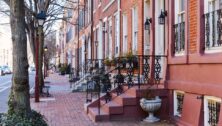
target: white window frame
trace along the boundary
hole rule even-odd
[[[108,55],[109,55],[109,59],[113,58],[112,57],[112,18],[111,16],[108,20],[108,25],[109,29],[108,34],[109,39],[108,37],[109,41],[108,39],[109,48]]]
[[[87,7],[88,5],[87,11],[88,9],[88,16],[87,14],[88,18],[88,24],[91,20],[91,8],[92,10],[91,4],[91,0],[88,0],[88,4]]]
[[[221,98],[216,97],[212,96],[204,96],[204,126],[210,126],[208,122],[209,116],[208,102],[210,100],[217,101],[215,102],[220,102],[221,104]]]
[[[143,38],[144,42],[143,45],[144,43],[144,55],[149,55],[150,53],[150,30],[144,30],[144,40]],[[146,21],[146,19],[151,17],[149,13],[150,11],[150,1],[146,0],[148,1],[144,1],[144,11],[143,9],[144,13],[144,24]]]
[[[187,22],[185,20],[185,16],[186,4],[187,0],[175,0],[175,11],[174,9],[175,13],[175,23],[173,24],[178,24],[182,22]],[[175,52],[175,56],[181,56],[185,55],[185,47],[184,50],[179,52]],[[184,5],[182,5],[182,2],[184,2]],[[184,9],[182,9],[182,6],[184,6]],[[179,35],[178,37],[180,37]]]
[[[204,0],[204,14],[217,10],[220,8],[219,2],[222,2],[222,0]],[[207,48],[207,46],[205,49],[205,53],[209,54],[211,53],[215,53],[222,52],[222,46],[218,46],[214,47]],[[210,28],[210,36],[209,34],[210,40],[210,45],[212,45],[212,29],[211,14],[209,18]],[[218,40],[217,35],[217,30],[215,26],[215,32],[216,36],[215,37],[215,41],[217,41]],[[217,13],[215,13],[215,23],[217,20]]]
[[[114,19],[115,23],[115,50],[114,48],[115,52],[114,54],[116,55],[114,56],[118,56],[119,52],[119,47],[120,49],[119,44],[119,33],[120,35],[119,28],[119,17],[118,13],[115,13],[114,16],[115,21]]]
[[[99,0],[98,9],[101,5],[102,1],[100,0]]]
[[[123,14],[122,18],[123,16],[123,26],[122,24],[123,28],[123,37],[122,35],[123,39],[123,46],[122,44],[123,49],[123,53],[127,53],[128,49],[128,27],[127,29],[128,25],[128,22],[127,17],[128,19],[127,14]]]
[[[133,54],[137,54],[138,52],[138,7],[133,7],[132,10],[132,32],[133,30],[132,35],[133,38],[131,39],[133,40],[132,44],[132,48]]]
[[[174,116],[182,117],[181,116],[181,115],[177,110],[178,106],[177,95],[178,93],[183,94],[184,94],[185,97],[185,92],[184,91],[174,90]],[[184,101],[183,102],[184,104]]]

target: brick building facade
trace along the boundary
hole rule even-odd
[[[222,71],[221,62],[222,51],[221,44],[221,33],[222,25],[221,20],[222,14],[221,10],[222,4],[222,0],[86,0],[80,2],[84,9],[83,14],[85,16],[83,21],[88,20],[88,23],[84,23],[79,32],[78,40],[74,35],[76,49],[79,50],[79,56],[75,53],[75,57],[81,57],[76,64],[85,63],[86,59],[103,59],[124,56],[131,51],[135,55],[149,56],[151,61],[150,64],[150,79],[157,79],[155,71],[157,62],[161,69],[158,73],[161,79],[160,84],[162,86],[156,88],[157,93],[163,100],[161,110],[156,114],[163,119],[173,119],[176,124],[181,125],[207,126],[212,125],[222,125],[221,103],[221,84],[222,80],[220,76]],[[106,114],[102,116],[94,113],[95,105],[98,101],[92,102],[88,107],[87,111],[93,120],[110,119],[117,118],[115,114],[119,117],[127,118],[127,112],[131,112],[135,115],[128,118],[144,117],[144,114],[139,106],[139,97],[136,96],[129,104],[133,104],[134,107],[122,102],[117,105],[115,110],[112,105],[108,104],[105,109]],[[144,71],[140,71],[144,68],[144,64],[140,63],[141,67],[138,75],[144,77]],[[148,21],[149,28],[145,30],[145,22]],[[159,18],[164,17],[165,21],[161,23]],[[119,96],[123,100],[126,98]],[[114,109],[113,115],[111,109]],[[74,13],[78,13],[75,9]],[[78,68],[78,65],[73,66]]]

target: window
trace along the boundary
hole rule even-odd
[[[174,50],[175,56],[177,56],[184,55],[185,47],[185,6],[186,0],[175,0],[175,17],[174,34],[174,48],[175,46]]]
[[[119,24],[118,26],[119,22],[118,14],[116,14],[115,19],[115,54],[117,55],[119,52],[119,38],[118,40],[119,34],[119,26],[118,28]]]
[[[185,0],[180,0],[180,13],[183,12],[185,12]]]
[[[112,19],[111,17],[108,21],[109,25],[108,30],[108,46],[109,50],[108,48],[108,53],[110,60],[112,57]]]
[[[132,25],[133,33],[132,37],[133,35],[133,45],[132,46],[133,54],[137,54],[138,50],[138,46],[137,48],[138,44],[138,10],[136,6],[134,9],[133,7],[132,14],[133,18],[132,22],[133,24]]]
[[[174,91],[174,116],[178,116],[181,117],[183,106],[184,94],[186,94],[182,91]]]
[[[88,0],[87,4],[88,3],[87,7],[88,13],[87,17],[88,15],[88,24],[91,20],[91,0]]]
[[[221,17],[222,12],[220,8],[221,8],[222,0],[204,0],[204,4],[205,22],[205,53],[212,53],[220,51],[222,51],[222,45],[221,47],[222,41],[222,37],[221,39],[222,31],[222,25],[221,21],[222,19],[222,15]]]
[[[122,24],[123,28],[123,46],[122,44],[123,49],[123,53],[127,53],[127,50],[128,46],[127,48],[128,42],[128,36],[127,31],[128,33],[127,26],[127,15],[125,14],[123,14],[123,26]]]
[[[99,0],[99,4],[98,7],[100,7],[102,2],[102,0]]]
[[[93,12],[95,12],[97,5],[97,0],[93,0]]]
[[[217,126],[219,119],[220,112],[221,98],[219,98],[211,96],[205,96],[204,99],[204,126]]]
[[[85,11],[84,17],[85,15],[85,24],[86,26],[89,22],[89,18],[88,15],[90,11],[89,10],[88,2],[89,4],[88,0],[85,0],[85,5],[84,3],[85,8],[84,12]]]
[[[144,55],[149,55],[150,53],[150,30],[144,30],[144,40],[143,38],[144,42]],[[151,17],[149,13],[150,13],[150,1],[144,1],[144,24],[146,21],[146,19]]]

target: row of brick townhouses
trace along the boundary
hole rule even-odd
[[[222,87],[222,80],[221,76],[222,70],[222,48],[221,44],[222,26],[221,20],[222,16],[221,7],[222,9],[222,0],[78,0],[74,2],[68,4],[73,4],[74,10],[65,10],[73,17],[68,22],[64,22],[62,27],[64,32],[63,41],[65,44],[64,50],[66,59],[66,63],[72,64],[72,67],[76,69],[81,76],[84,73],[82,68],[88,59],[101,59],[119,57],[131,52],[135,55],[144,57],[139,59],[140,63],[139,76],[145,77],[144,71],[145,65],[145,57],[149,55],[150,61],[149,65],[151,73],[147,76],[156,79],[156,64],[158,64],[160,71],[158,75],[161,79],[160,86],[156,88],[156,93],[162,100],[162,105],[160,111],[156,114],[162,119],[173,119],[177,125],[210,126],[222,125],[221,101],[222,95],[221,91]],[[136,100],[134,100],[135,104],[128,104],[121,101],[117,106],[117,110],[110,111],[113,109],[111,104],[106,104],[102,116],[92,110],[97,108],[93,102],[88,106],[87,111],[94,121],[101,120],[132,117],[144,117],[144,113],[139,106],[139,97],[135,96]],[[120,95],[120,99],[125,100]],[[115,98],[110,101],[115,102]],[[128,114],[134,115],[136,116],[128,116]],[[134,105],[135,107],[129,106]]]

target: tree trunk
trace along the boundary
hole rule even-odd
[[[25,28],[25,11],[24,0],[10,0],[10,10],[11,12],[10,17],[11,31],[12,35],[13,53],[13,70],[12,85],[11,96],[9,101],[10,105],[10,112],[21,114],[29,114],[31,111],[30,103],[29,86],[28,66],[27,53],[27,40]]]

